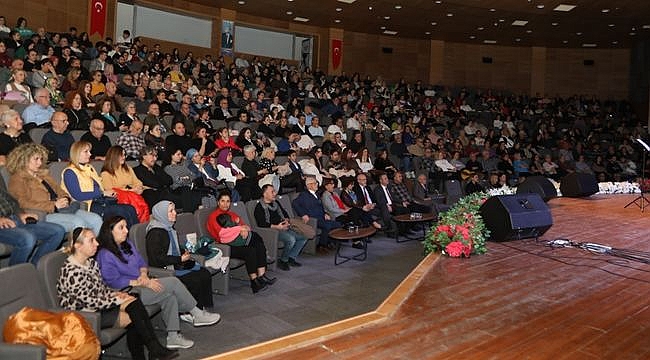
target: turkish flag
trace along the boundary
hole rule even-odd
[[[103,39],[105,34],[106,18],[106,0],[92,0],[90,10],[90,27],[89,35],[93,36],[96,32]]]
[[[332,39],[332,61],[333,69],[335,70],[340,66],[342,55],[342,40],[338,39]]]

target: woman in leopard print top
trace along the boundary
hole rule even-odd
[[[114,290],[107,286],[102,278],[98,264],[92,257],[96,253],[98,244],[92,229],[76,228],[72,233],[70,255],[64,262],[57,284],[57,289],[60,305],[69,310],[101,312],[101,328],[127,328],[127,344],[133,359],[145,359],[144,346],[149,350],[150,358],[161,359],[171,359],[179,355],[176,351],[168,350],[161,345],[156,336],[148,314],[140,299],[127,293]]]

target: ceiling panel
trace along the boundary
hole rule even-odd
[[[333,0],[247,0],[242,4],[236,0],[217,1],[217,5],[212,0],[189,0],[205,5],[232,9],[240,13],[286,21],[291,21],[296,16],[308,18],[310,25],[339,28],[349,31],[380,34],[385,30],[397,31],[397,37],[404,37],[474,43],[482,43],[486,40],[495,40],[499,45],[518,46],[581,47],[585,44],[596,44],[597,48],[629,47],[640,40],[650,39],[650,29],[643,29],[644,24],[650,28],[650,1],[646,0],[486,0],[357,0],[352,5]],[[568,12],[553,11],[560,4],[576,5],[574,9]],[[529,21],[525,26],[512,26],[514,20]]]

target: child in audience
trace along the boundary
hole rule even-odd
[[[244,239],[241,235],[242,226],[236,224],[232,219],[229,214],[225,213],[217,216],[217,222],[222,228],[219,233],[221,242],[226,243],[232,246],[244,246],[248,244],[248,239]]]

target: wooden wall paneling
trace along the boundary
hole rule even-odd
[[[430,62],[429,73],[429,83],[434,84],[444,84],[444,68],[445,46],[445,42],[438,40],[431,40],[430,45],[430,53],[429,58]]]

